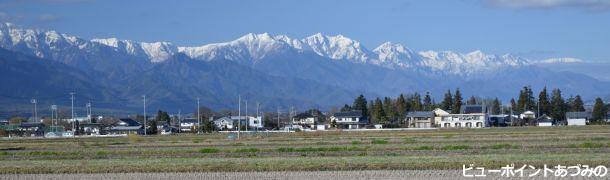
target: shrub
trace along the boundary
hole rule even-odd
[[[109,154],[109,152],[105,151],[98,151],[97,150],[96,155],[101,156],[105,156]]]
[[[470,146],[464,145],[449,145],[445,146],[441,149],[446,150],[461,150],[470,149]]]
[[[198,151],[201,153],[217,153],[221,151],[219,149],[211,148],[203,148]]]
[[[373,144],[388,144],[388,141],[386,140],[382,140],[374,139],[370,142]]]

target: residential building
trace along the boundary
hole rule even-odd
[[[292,118],[292,123],[296,125],[300,125],[302,128],[309,129],[314,129],[316,124],[318,121],[318,117],[314,116],[310,113],[302,113],[298,114]]]
[[[181,132],[196,132],[196,128],[199,127],[200,124],[199,123],[200,120],[195,118],[185,118],[180,121],[180,123],[179,127]]]
[[[406,120],[405,120],[407,123],[409,128],[430,128],[434,126],[434,119],[435,115],[433,111],[415,111],[411,112],[408,112],[406,116]]]
[[[569,126],[582,125],[586,125],[592,117],[592,113],[590,112],[566,112],[567,125]]]
[[[536,115],[535,112],[531,111],[527,111],[523,112],[522,114],[520,114],[519,118],[522,119],[536,119]]]
[[[441,115],[441,119],[439,124],[437,124],[437,127],[449,128],[452,127],[476,128],[481,128],[486,126],[487,115],[484,111],[484,107],[480,105],[464,105],[461,109],[461,114],[455,114]]]
[[[143,130],[142,125],[136,121],[130,118],[121,118],[120,120],[111,125],[111,126],[109,130],[108,129],[108,133],[113,134],[136,134],[140,133],[141,130]]]
[[[230,116],[230,117],[233,121],[234,125],[235,125],[239,124],[235,121],[241,121],[241,125],[244,126],[246,126],[247,125],[249,129],[247,130],[251,130],[260,129],[264,127],[263,125],[262,118],[261,116],[257,117],[251,116]],[[247,129],[241,129],[242,131]]]
[[[442,118],[442,116],[446,116],[450,114],[450,113],[446,111],[439,108],[437,108],[433,110],[435,116],[434,119],[434,123],[436,127],[440,127],[438,126],[441,122]]]
[[[550,117],[545,114],[542,115],[536,119],[537,126],[546,127],[553,126],[554,120]]]
[[[229,117],[223,117],[213,120],[213,117],[211,117],[211,119],[213,123],[216,128],[216,129],[221,130],[228,130],[233,129],[234,126],[233,125],[234,121]]]
[[[43,136],[45,135],[44,131],[46,126],[42,123],[38,122],[22,122],[19,126],[19,132],[20,130],[23,134],[23,136]]]
[[[335,122],[338,128],[347,129],[356,129],[363,128],[369,123],[367,118],[363,116],[363,112],[360,110],[354,110],[356,111],[340,112],[336,113],[332,116],[331,117],[331,122]]]
[[[496,115],[489,115],[487,123],[488,126],[493,127],[505,127],[510,125],[511,119],[510,115],[506,114],[500,114]]]

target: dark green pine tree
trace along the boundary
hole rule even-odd
[[[346,104],[339,110],[342,112],[346,112],[351,111],[352,107],[347,104]]]
[[[376,124],[386,124],[387,122],[387,117],[384,110],[383,102],[379,98],[375,98],[377,99],[374,101],[373,110],[373,116]]]
[[[367,117],[368,117],[367,101],[365,97],[361,94],[355,99],[352,106],[352,110],[360,110],[362,111],[364,116]]]
[[[501,114],[501,104],[498,98],[495,98],[492,103],[491,112],[492,114],[497,115],[497,114]]]
[[[424,105],[424,111],[431,111],[433,108],[433,103],[429,92],[426,92],[426,94],[424,98],[424,102],[423,107]]]
[[[397,114],[395,110],[395,105],[393,101],[390,97],[385,97],[383,102],[384,106],[384,110],[388,120],[391,121],[393,121],[397,119]]]
[[[552,117],[556,120],[562,121],[565,120],[566,105],[565,101],[562,97],[561,95],[561,91],[558,89],[554,89],[552,92],[551,99],[551,103],[552,107],[550,115]]]
[[[602,99],[598,97],[597,99],[596,97],[595,103],[593,108],[592,117],[593,121],[599,122],[600,121],[604,119],[608,111]]]
[[[540,115],[547,114],[545,115],[550,115],[551,108],[551,104],[550,103],[549,98],[546,87],[544,87],[539,94],[538,98],[539,112]]]
[[[396,101],[396,110],[399,117],[404,117],[406,115],[407,109],[407,103],[405,98],[403,94],[400,94]]]
[[[411,96],[410,101],[411,107],[410,111],[420,111],[422,110],[422,106],[421,97],[418,93],[415,93]]]
[[[582,100],[580,95],[576,95],[576,96],[572,102],[571,103],[570,108],[571,106],[571,111],[580,112],[584,112],[585,110],[584,106],[584,102]]]
[[[459,89],[460,88],[458,88],[455,93],[453,102],[453,106],[451,108],[451,113],[455,114],[459,114],[460,113],[460,109],[462,105],[462,98],[461,93]]]
[[[453,98],[452,94],[450,90],[448,90],[447,93],[445,93],[443,101],[441,103],[441,108],[444,110],[449,112],[450,111],[452,106],[453,106]]]
[[[473,96],[471,96],[467,102],[468,105],[476,105],[477,103],[477,101],[475,97]]]

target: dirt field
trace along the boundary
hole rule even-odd
[[[226,177],[230,179],[244,177],[255,177],[263,179],[290,179],[303,176],[308,177],[320,175],[319,179],[336,179],[337,173],[342,177],[361,176],[365,179],[378,176],[388,179],[413,176],[422,177],[433,176],[437,178],[450,178],[461,177],[460,173],[448,173],[463,169],[462,165],[473,164],[477,166],[496,169],[509,164],[521,165],[526,164],[541,167],[545,164],[552,165],[571,165],[584,164],[593,166],[602,165],[610,167],[610,126],[588,126],[584,127],[552,127],[465,129],[445,129],[416,131],[318,132],[307,132],[283,134],[273,133],[262,133],[243,135],[241,140],[229,140],[227,134],[152,136],[145,137],[137,136],[106,138],[28,139],[0,140],[0,176],[4,178],[51,177],[79,179],[83,176],[94,178],[131,176],[144,177],[150,176],[209,177]],[[113,174],[115,173],[145,173],[143,174]],[[46,174],[44,175],[16,175],[14,174]]]
[[[303,179],[332,180],[378,179],[391,180],[419,179],[432,180],[449,180],[474,179],[462,177],[461,171],[444,170],[366,170],[364,171],[305,171],[273,172],[212,172],[190,173],[119,173],[97,174],[21,174],[1,175],[0,179],[22,180],[37,179],[54,179],[69,180],[92,179],[116,179],[118,180],[123,179],[127,180],[132,179],[145,179],[149,180],[164,179],[206,179],[223,180],[246,179],[282,179],[299,180]],[[510,178],[495,176],[490,176],[483,178],[476,179],[510,179]],[[522,178],[525,179],[563,179],[552,177],[545,178],[543,177],[536,177],[534,178]],[[575,177],[564,178],[565,179],[594,179],[596,178]]]

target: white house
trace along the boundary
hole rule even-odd
[[[546,127],[553,126],[553,119],[545,114],[541,116],[536,119],[537,125],[542,127]]]
[[[450,114],[440,115],[440,121],[437,125],[437,127],[448,128],[453,127],[476,128],[481,128],[485,127],[485,123],[487,119],[487,115],[484,111],[484,107],[480,105],[464,105],[461,110],[462,114]]]
[[[180,131],[185,132],[189,132],[196,131],[196,128],[199,127],[199,120],[195,118],[186,118],[180,121]]]
[[[331,115],[331,122],[335,122],[338,128],[349,129],[357,129],[362,128],[366,125],[368,124],[368,120],[364,117],[362,111],[358,110],[354,111],[342,112],[335,113],[332,117]]]
[[[318,119],[319,118],[312,115],[310,114],[312,113],[302,113],[298,114],[292,118],[292,123],[298,125],[302,126],[302,127],[307,129],[311,129],[315,128],[315,124],[317,123]]]
[[[532,111],[527,111],[523,112],[522,114],[520,114],[519,118],[522,119],[527,119],[525,118],[531,119],[535,119],[536,117],[535,113]]]
[[[234,128],[233,123],[234,123],[232,119],[228,117],[222,117],[215,120],[213,120],[213,123],[218,130],[229,130]]]
[[[255,117],[253,116],[230,116],[230,117],[234,122],[234,126],[237,126],[238,123],[234,121],[241,121],[242,125],[247,125],[249,129],[250,130],[264,127],[263,125],[262,116]],[[244,130],[246,129],[241,129]]]
[[[592,113],[590,112],[566,112],[567,125],[570,126],[586,125],[592,117]]]

